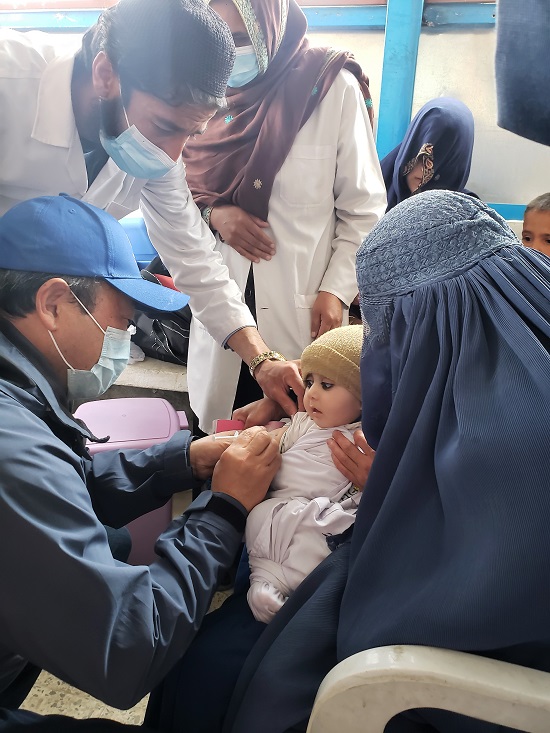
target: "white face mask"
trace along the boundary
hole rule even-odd
[[[130,126],[124,105],[123,110],[128,128],[116,137],[108,137],[100,128],[100,140],[103,148],[121,170],[134,177],[148,180],[162,177],[175,167],[177,163],[147,138],[141,134],[135,125]]]
[[[48,332],[60,356],[68,368],[67,374],[68,399],[80,399],[95,398],[105,393],[127,366],[130,354],[130,338],[136,331],[135,325],[130,325],[126,331],[110,327],[104,330],[93,316],[73,292],[72,295],[101,331],[104,335],[103,345],[98,362],[89,370],[77,370],[71,366],[62,353],[51,331]]]

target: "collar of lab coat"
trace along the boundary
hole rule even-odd
[[[72,104],[71,83],[74,64],[74,54],[56,57],[46,66],[40,82],[36,115],[32,133],[32,137],[42,143],[59,147],[70,148],[74,141],[77,131]]]

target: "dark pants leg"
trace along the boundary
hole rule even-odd
[[[0,709],[0,732],[5,733],[15,733],[21,730],[30,733],[74,733],[112,733],[129,733],[133,731],[141,733],[147,733],[147,729],[140,726],[126,725],[113,721],[100,719],[92,719],[78,720],[61,715],[42,716],[32,712],[21,710],[12,710]]]
[[[32,664],[28,663],[7,688],[0,693],[0,711],[4,708],[9,709],[17,709],[23,702],[29,693],[37,679],[42,669]]]
[[[231,596],[219,610],[206,616],[200,631],[180,662],[175,666],[161,685],[151,693],[145,721],[150,728],[168,733],[180,733],[184,730],[194,733],[218,733],[222,728],[224,718],[238,677],[244,662],[255,643],[266,627],[255,620],[247,604],[246,595]]]

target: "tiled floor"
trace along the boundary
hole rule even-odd
[[[47,672],[42,672],[22,707],[41,714],[61,714],[76,718],[86,718],[95,717],[112,719],[123,723],[138,725],[142,723],[147,703],[147,696],[130,710],[122,711],[110,707],[63,682]],[[191,501],[191,492],[182,492],[174,497],[173,506],[173,515],[177,516],[184,511]],[[218,608],[231,592],[221,592],[215,594],[210,610]]]

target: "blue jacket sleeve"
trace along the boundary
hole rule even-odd
[[[157,543],[158,560],[150,566],[127,566],[112,559],[104,530],[93,509],[82,461],[35,415],[15,401],[0,394],[0,578],[3,586],[0,607],[0,670],[18,655],[113,706],[124,708],[133,705],[157,684],[185,651],[207,611],[221,570],[230,565],[241,543],[240,523],[226,519],[220,505],[240,514],[244,526],[244,508],[220,495],[204,492],[183,516],[173,522]],[[147,467],[144,463],[139,470],[143,484]],[[164,467],[171,476],[170,461]],[[94,479],[98,491],[98,475]]]
[[[179,431],[168,442],[155,445],[145,450],[111,450],[97,453],[85,467],[87,487],[92,500],[93,508],[101,522],[114,527],[120,527],[132,520],[165,504],[174,493],[193,488],[196,483],[189,460],[189,446],[192,438],[188,431]]]

